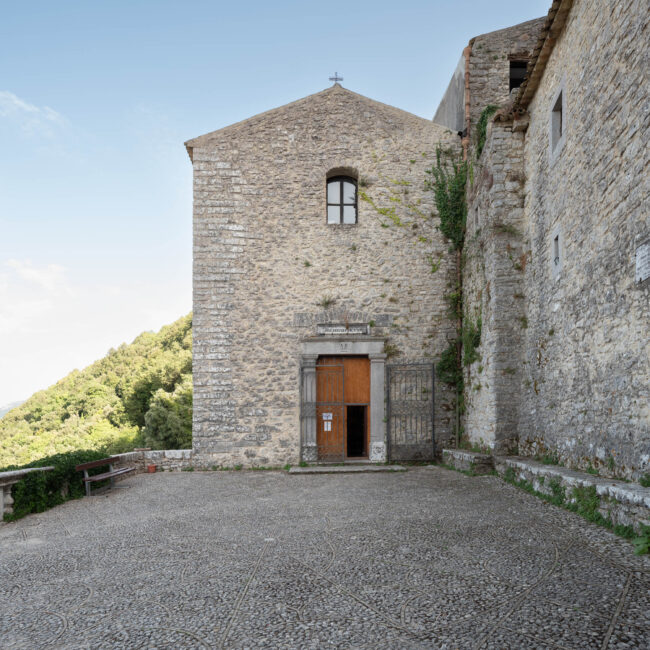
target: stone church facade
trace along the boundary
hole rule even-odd
[[[596,466],[605,474],[634,477],[650,468],[650,354],[648,178],[647,17],[641,0],[613,0],[605,6],[585,0],[554,0],[547,17],[474,38],[466,49],[432,122],[365,98],[338,86],[185,143],[194,171],[194,457],[199,464],[256,466],[313,461],[428,459],[453,441],[453,394],[429,372],[455,332],[443,298],[458,275],[456,259],[438,228],[432,192],[423,182],[439,147],[464,152],[469,166],[467,232],[462,271],[465,314],[481,314],[482,325],[479,359],[465,369],[464,435],[470,442],[500,453],[549,454],[577,467]],[[477,123],[489,104],[500,108],[489,120],[484,150],[477,156]]]
[[[325,91],[188,142],[194,170],[194,449],[196,457],[218,465],[282,465],[303,460],[365,458],[376,462],[386,460],[385,367],[392,359],[433,361],[445,347],[449,326],[444,316],[443,292],[456,270],[433,217],[433,197],[422,181],[438,144],[459,147],[458,136],[442,126],[335,86]],[[450,437],[445,390],[436,395],[432,423],[440,441]],[[345,448],[348,420],[361,418],[361,447],[352,455],[344,448],[335,453],[336,436]],[[338,215],[336,178],[350,179],[350,216]],[[348,359],[367,359],[361,378],[348,375]],[[358,378],[362,395],[338,395],[345,380],[350,388]],[[331,359],[331,368],[317,372],[318,359]]]

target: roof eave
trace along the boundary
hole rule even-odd
[[[544,25],[528,65],[527,74],[514,101],[514,108],[523,110],[527,109],[535,94],[545,70],[547,62],[566,23],[568,15],[573,4],[573,0],[553,0]]]

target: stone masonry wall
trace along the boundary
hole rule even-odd
[[[425,170],[432,163],[438,143],[458,147],[458,136],[433,123],[336,87],[187,143],[194,167],[194,405],[193,444],[196,459],[208,465],[282,465],[300,460],[299,377],[301,339],[315,335],[318,322],[370,322],[373,335],[385,337],[394,360],[437,360],[453,330],[445,315],[443,295],[454,273],[454,262],[432,216],[432,193],[424,188]],[[350,168],[358,175],[360,200],[357,225],[327,225],[325,204],[326,174],[334,168]],[[449,394],[439,385],[435,405],[435,429],[439,447],[449,438]]]
[[[509,99],[510,59],[525,60],[529,58],[544,23],[544,18],[538,18],[514,26],[475,37],[471,42],[471,50],[469,70],[470,100],[470,114],[472,129],[477,122],[483,109],[489,104],[502,105]]]
[[[465,56],[462,55],[457,65],[449,84],[433,118],[433,122],[449,129],[454,132],[463,131],[465,127]]]
[[[642,243],[650,241],[650,128],[650,106],[647,83],[649,30],[647,3],[641,0],[613,0],[605,3],[576,0],[549,60],[544,75],[529,108],[530,122],[525,144],[527,237],[533,253],[524,278],[529,323],[525,339],[525,371],[520,428],[520,448],[525,454],[551,450],[566,462],[577,467],[596,466],[605,475],[635,476],[650,469],[650,281],[635,283],[635,252]],[[552,156],[549,141],[550,112],[561,87],[565,100],[563,146]],[[559,233],[560,271],[553,273],[553,239]]]
[[[481,319],[482,329],[478,360],[465,369],[465,393],[466,413],[463,424],[470,443],[501,453],[510,451],[516,447],[522,380],[523,335],[527,322],[523,290],[523,279],[528,259],[527,247],[522,237],[524,220],[523,133],[514,131],[512,122],[494,122],[489,125],[486,143],[481,158],[472,163],[468,192],[468,208],[463,285],[466,321],[476,322]]]

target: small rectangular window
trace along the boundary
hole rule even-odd
[[[524,60],[511,60],[510,63],[509,90],[520,87],[526,75],[528,62]]]
[[[563,114],[563,93],[561,90],[557,97],[555,104],[553,105],[551,119],[551,139],[552,149],[555,150],[564,133]]]
[[[559,225],[551,232],[550,251],[550,263],[553,278],[558,278],[562,269],[564,252],[563,254],[564,243],[562,239],[562,233]]]

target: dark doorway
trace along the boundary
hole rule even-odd
[[[366,443],[366,421],[367,423],[366,412],[367,406],[363,405],[347,405],[347,457],[363,457],[367,456]]]

